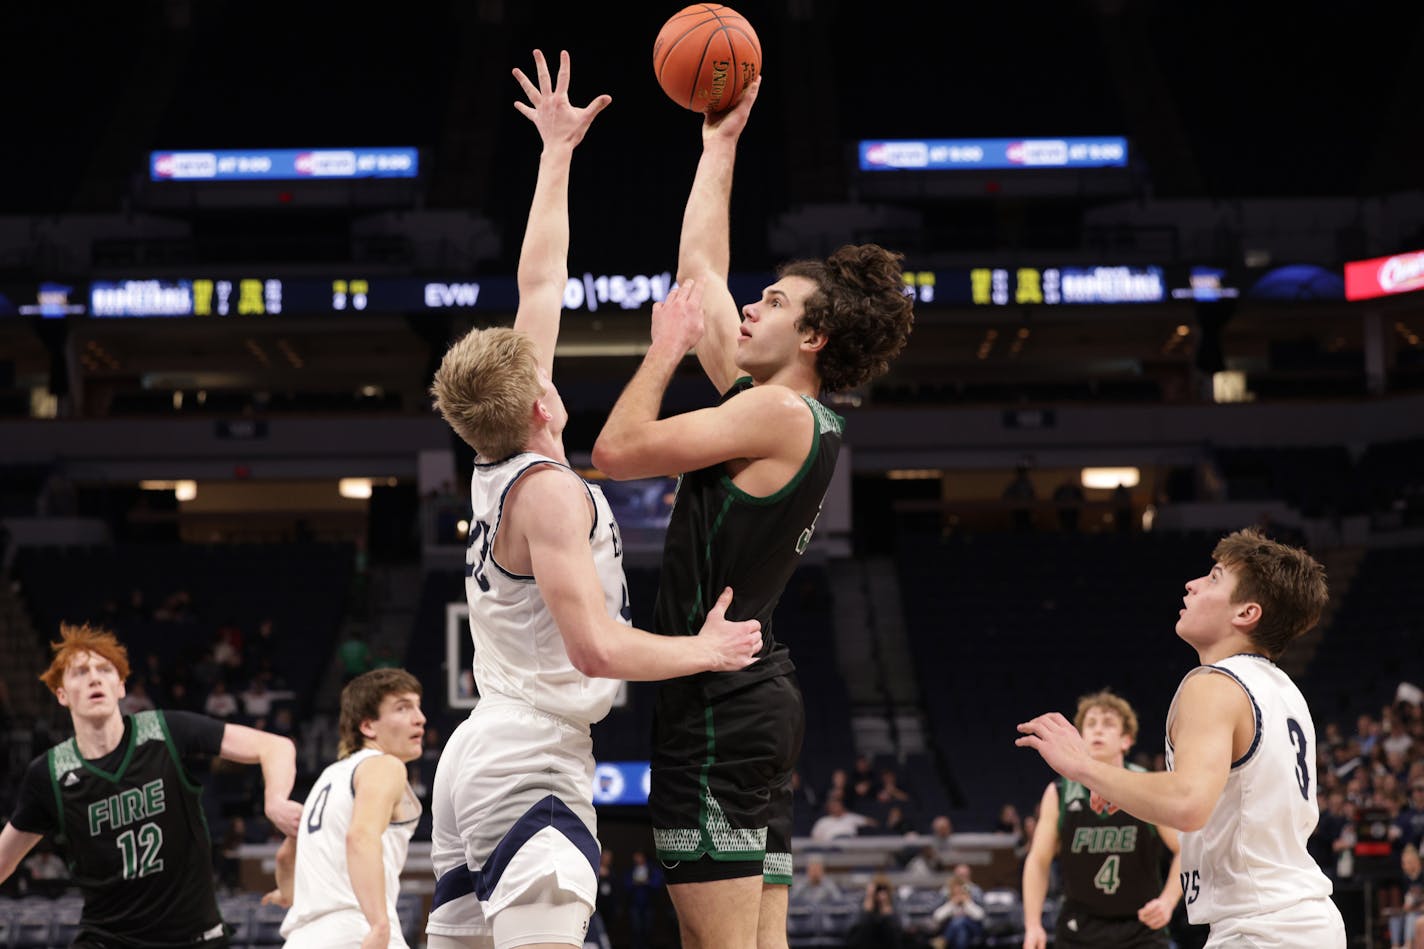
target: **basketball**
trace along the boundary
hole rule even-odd
[[[660,86],[678,105],[696,112],[719,112],[731,107],[761,71],[762,53],[757,35],[748,21],[729,7],[718,4],[695,4],[677,13],[664,24],[653,45],[653,66]]]

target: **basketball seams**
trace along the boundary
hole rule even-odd
[[[761,62],[760,44],[745,17],[725,5],[715,4],[701,4],[696,9],[690,8],[668,20],[660,32],[660,38],[671,29],[678,30],[677,21],[691,17],[698,18],[698,22],[682,30],[676,37],[665,40],[658,49],[657,78],[665,91],[671,91],[665,80],[668,63],[692,34],[705,32],[705,40],[695,62],[695,68],[687,70],[686,65],[692,58],[686,54],[680,56],[679,68],[673,78],[685,72],[690,88],[678,91],[675,101],[692,111],[708,111],[711,101],[701,110],[695,109],[698,90],[709,87],[710,77],[704,83],[703,76],[710,60],[726,59],[731,65],[730,88],[724,89],[720,102],[735,101],[746,88],[742,73],[743,58],[755,62],[759,74]],[[738,40],[751,55],[738,57]],[[720,35],[722,47],[715,54],[710,50]]]

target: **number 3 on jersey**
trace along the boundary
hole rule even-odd
[[[1297,754],[1296,761],[1295,774],[1297,785],[1303,797],[1309,801],[1310,781],[1308,766],[1309,743],[1302,726],[1293,717],[1286,721],[1292,745]]]

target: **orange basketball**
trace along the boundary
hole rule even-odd
[[[708,3],[689,6],[670,18],[661,29],[654,43],[653,62],[656,77],[663,90],[679,105],[696,112],[720,112],[734,104],[748,85],[761,73],[762,56],[760,43],[750,23],[728,6]]]

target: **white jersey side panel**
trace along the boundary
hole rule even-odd
[[[284,938],[290,938],[294,932],[329,914],[348,911],[361,912],[352,886],[346,858],[346,839],[354,809],[354,774],[358,764],[383,753],[375,749],[363,749],[328,766],[315,783],[304,805],[298,836],[293,901],[280,930]],[[387,903],[391,924],[391,946],[405,946],[396,912],[400,873],[405,863],[409,844],[422,809],[412,790],[407,786],[399,809],[402,820],[389,824],[381,838]]]
[[[473,673],[480,696],[501,695],[577,723],[589,724],[605,717],[621,684],[616,680],[585,677],[570,661],[560,633],[532,576],[513,574],[496,562],[493,551],[507,494],[520,477],[535,468],[549,464],[571,472],[568,466],[528,451],[491,465],[475,465],[471,485],[472,517],[466,559],[466,587],[474,649]],[[591,548],[609,616],[628,624],[630,616],[622,564],[621,542],[612,512],[600,489],[581,480],[594,504],[594,519],[591,525]]]
[[[1204,828],[1180,834],[1183,898],[1192,924],[1208,924],[1228,919],[1274,913],[1305,901],[1330,896],[1333,886],[1306,850],[1306,842],[1319,820],[1316,793],[1316,734],[1309,708],[1295,683],[1270,660],[1254,655],[1238,655],[1192,670],[1184,679],[1203,674],[1227,675],[1237,681],[1250,698],[1256,722],[1255,737],[1248,751],[1233,764],[1225,788]],[[1167,720],[1167,766],[1174,766],[1171,736],[1177,713],[1175,696]]]

